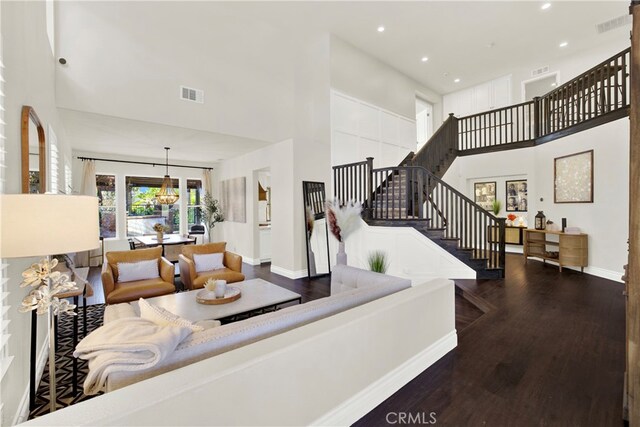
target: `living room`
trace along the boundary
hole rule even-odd
[[[100,271],[105,253],[130,250],[157,220],[170,227],[169,234],[192,239],[191,229],[203,220],[197,213],[206,192],[221,202],[227,218],[196,238],[196,244],[226,241],[226,251],[240,255],[246,280],[263,279],[302,295],[302,306],[333,293],[329,277],[307,278],[311,262],[303,182],[323,182],[327,201],[338,193],[336,166],[372,161],[371,170],[399,166],[416,146],[417,101],[430,105],[428,140],[454,112],[456,119],[529,101],[525,85],[550,76],[555,79],[541,97],[628,48],[631,23],[627,2],[467,2],[285,3],[213,2],[12,2],[0,4],[3,72],[4,194],[22,194],[22,107],[33,106],[46,136],[47,192],[84,195],[88,181],[113,200],[99,200],[102,241],[85,262],[96,295],[91,304],[104,304]],[[555,295],[542,281],[558,282],[572,291],[528,303],[549,306],[544,318],[583,324],[578,336],[587,336],[587,323],[603,321],[603,335],[586,342],[596,347],[612,345],[611,354],[596,356],[582,367],[609,366],[607,412],[622,399],[624,367],[624,303],[622,279],[632,233],[629,227],[629,120],[621,117],[534,147],[457,156],[437,178],[440,187],[475,204],[478,184],[494,183],[491,201],[502,200],[504,207],[475,228],[499,229],[510,213],[517,232],[536,228],[537,211],[544,211],[550,232],[563,222],[589,236],[587,261],[558,270],[552,243],[547,262],[523,262],[524,244],[510,241],[504,247],[483,237],[491,259],[487,275],[499,270],[503,276],[482,281],[476,265],[427,231],[376,221],[378,213],[363,211],[363,220],[342,246],[327,228],[322,255],[314,248],[316,260],[329,260],[333,272],[338,254],[345,250],[349,266],[368,270],[370,252],[383,249],[389,262],[386,274],[420,285],[447,278],[451,288],[443,292],[443,312],[419,318],[424,322],[435,321],[446,336],[453,324],[454,280],[456,345],[407,374],[386,377],[392,384],[362,404],[355,419],[332,411],[366,389],[366,378],[345,378],[345,392],[331,401],[309,401],[289,418],[264,418],[261,424],[353,423],[384,401],[392,412],[394,402],[385,400],[433,363],[439,375],[482,334],[479,329],[509,301],[498,289],[525,305],[524,295]],[[3,334],[8,334],[2,356],[11,359],[1,379],[2,426],[27,421],[29,405],[31,316],[17,312],[27,291],[19,288],[22,273],[39,257],[3,260]],[[258,369],[282,375],[275,365],[255,366],[242,374],[240,366],[259,351],[272,352],[276,346],[311,341],[338,319],[331,317],[210,358],[208,368],[233,367],[240,377],[211,379],[209,391],[229,386],[241,394],[243,381],[273,380]],[[555,169],[559,158],[591,151],[591,202],[565,204],[554,201]],[[136,188],[160,188],[163,175],[169,175],[181,198],[149,216]],[[66,422],[65,411],[99,407],[101,401],[126,406],[132,392],[127,387],[61,410],[41,423]],[[47,316],[37,317],[37,377],[46,383]],[[579,312],[580,322],[552,311],[581,286],[586,288],[581,307],[570,306],[568,317]],[[528,208],[507,207],[510,182],[525,182]],[[401,291],[366,305],[372,310],[402,309]],[[460,422],[437,403],[435,389],[420,407],[426,412],[430,404],[443,421]],[[218,420],[190,418],[186,423],[257,423],[255,418],[223,418]],[[510,365],[485,384],[502,384],[502,374],[520,381],[520,366]],[[395,338],[380,336],[378,361],[399,356],[386,349]],[[113,418],[115,423],[134,424],[144,416],[128,405],[130,417]],[[198,363],[183,368],[185,378],[199,379]],[[559,345],[548,352],[563,361],[572,357]],[[182,87],[199,91],[194,101],[181,99]],[[504,414],[485,418],[496,423],[522,419]],[[380,408],[363,421],[385,424]],[[159,395],[149,398],[148,408],[157,408],[167,402]],[[572,372],[571,391],[589,372]],[[336,338],[340,342],[362,331],[355,326]],[[169,371],[155,386],[177,384]],[[296,357],[310,357],[311,348],[283,359],[293,364]],[[528,344],[531,355],[543,350],[537,341]],[[572,401],[567,414],[587,410]],[[341,314],[358,325],[353,309]],[[174,282],[184,284],[176,261]],[[287,382],[290,390],[306,391],[293,381]],[[252,411],[251,401],[234,408]],[[629,68],[614,78],[627,81]],[[85,423],[107,421],[87,416]]]

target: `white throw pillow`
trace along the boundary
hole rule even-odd
[[[118,282],[126,282],[149,279],[158,278],[159,276],[158,259],[153,259],[151,260],[142,261],[131,263],[117,263],[118,275]]]
[[[193,258],[195,265],[196,272],[204,272],[224,268],[223,261],[224,253],[213,253],[211,254],[194,254]]]
[[[160,326],[173,326],[188,327],[194,332],[200,332],[206,329],[202,326],[196,325],[192,322],[186,319],[180,317],[170,312],[163,308],[151,304],[142,298],[139,299],[140,317],[150,321]]]

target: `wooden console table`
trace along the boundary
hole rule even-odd
[[[525,264],[529,256],[543,259],[543,263],[547,260],[558,262],[560,271],[562,271],[563,266],[572,266],[581,267],[581,272],[588,264],[588,235],[583,233],[579,234],[569,234],[557,231],[526,229],[524,232],[524,250]],[[551,257],[547,255],[547,246],[557,247],[558,257]],[[547,235],[559,235],[559,241],[553,241],[547,240]]]

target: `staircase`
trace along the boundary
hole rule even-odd
[[[442,180],[445,173],[458,156],[472,155],[511,149],[532,147],[624,117],[629,115],[629,76],[627,72],[630,52],[628,48],[543,96],[527,102],[460,118],[450,114],[448,118],[417,154],[411,153],[397,166],[374,169],[371,156],[364,161],[333,167],[334,181],[334,196],[341,201],[355,200],[364,204],[363,217],[370,225],[412,227],[439,245],[477,272],[477,279],[504,278],[505,258],[505,219],[495,217]]]

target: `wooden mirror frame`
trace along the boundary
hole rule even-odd
[[[45,132],[41,122],[34,109],[30,106],[23,106],[21,120],[21,150],[22,172],[22,193],[29,193],[29,145],[30,139],[29,130],[30,120],[36,126],[38,135],[39,174],[39,192],[43,195],[46,191],[46,168],[46,149]]]

